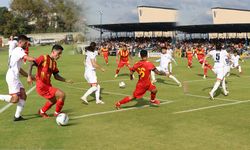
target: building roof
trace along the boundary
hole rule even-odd
[[[218,7],[214,7],[210,9],[222,9],[231,10],[242,11],[246,11],[250,12],[250,10],[244,9],[240,9],[232,8]]]
[[[140,32],[159,31],[170,31],[175,30],[176,24],[175,22],[159,22],[155,23],[129,23],[115,24],[111,24],[93,25],[89,25],[89,27],[96,29],[100,29],[113,32],[136,32],[136,31]]]
[[[177,10],[179,9],[171,8],[164,7],[150,6],[145,6],[141,5],[143,6],[137,6],[137,8],[141,7],[152,8],[162,9],[173,10]]]
[[[210,24],[198,25],[194,25],[176,26],[176,22],[156,22],[158,23],[152,22],[154,23],[131,23],[113,24],[93,25],[89,25],[89,27],[105,31],[116,32],[141,32],[160,31],[181,31],[187,33],[235,33],[246,32],[250,32],[250,24]]]

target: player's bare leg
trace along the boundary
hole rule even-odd
[[[125,104],[135,99],[135,97],[129,96],[128,96],[124,98],[115,104],[116,109],[121,109],[121,105],[124,104]]]

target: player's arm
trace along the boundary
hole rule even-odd
[[[36,61],[35,60],[35,58],[27,55],[26,55],[22,58],[25,59],[30,62]]]
[[[25,77],[28,77],[28,73],[23,69],[21,67],[19,73]]]
[[[104,69],[98,64],[97,63],[95,60],[96,59],[91,59],[91,62],[94,68],[97,68],[104,72],[106,70]]]
[[[166,76],[168,74],[164,73],[166,72],[160,71],[156,68],[155,68],[151,71],[153,71],[157,74],[159,75]]]
[[[32,71],[34,66],[37,66],[35,62],[32,62],[29,67],[27,79],[28,84],[30,84],[31,85],[33,81],[34,79],[35,81],[35,77],[33,76],[32,75]]]
[[[72,80],[68,80],[63,77],[59,75],[59,71],[58,73],[53,74],[55,79],[59,81],[69,83],[73,83],[73,81]]]
[[[202,68],[204,68],[206,60],[208,60],[206,59],[212,55],[208,54],[204,57],[204,59],[202,64]]]

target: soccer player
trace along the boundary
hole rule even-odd
[[[158,71],[156,67],[151,62],[147,61],[147,59],[148,55],[146,50],[141,50],[140,52],[141,60],[135,64],[134,65],[131,69],[130,76],[131,81],[133,78],[133,73],[136,71],[139,75],[139,79],[137,83],[136,88],[133,93],[133,96],[128,96],[124,98],[115,104],[116,109],[120,109],[122,104],[124,104],[136,99],[142,98],[146,91],[150,91],[151,93],[151,98],[150,103],[154,105],[160,105],[160,101],[155,99],[156,97],[157,90],[155,86],[155,85],[152,84],[150,80],[150,72],[153,71],[157,74],[162,75],[166,75],[166,73]]]
[[[29,47],[31,46],[30,42],[28,42],[27,47],[25,49],[25,54],[28,55],[29,55]],[[24,59],[24,63],[26,64],[26,59]]]
[[[132,58],[128,49],[127,50],[127,46],[124,44],[123,44],[121,49],[117,52],[116,59],[116,63],[117,61],[118,66],[116,70],[115,78],[118,77],[118,74],[121,68],[124,67],[125,64],[129,69],[130,67],[129,60],[129,56],[131,60]],[[119,64],[118,62],[119,56],[120,58]]]
[[[14,121],[19,121],[24,119],[21,115],[22,112],[24,107],[27,96],[24,87],[19,78],[20,74],[26,77],[28,76],[27,72],[26,72],[21,68],[23,60],[24,59],[25,59],[30,62],[34,61],[36,59],[34,58],[26,55],[24,51],[26,47],[28,42],[28,38],[24,35],[20,35],[18,38],[17,47],[12,51],[10,56],[9,59],[9,68],[6,75],[6,79],[8,86],[9,91],[9,95],[0,95],[0,99],[6,102],[11,103],[17,103],[16,113],[15,113],[14,117]]]
[[[160,65],[161,66],[157,67],[157,70],[164,72],[165,72],[166,76],[170,78],[176,82],[179,86],[180,88],[182,85],[178,79],[172,75],[172,74],[169,70],[169,64],[171,63],[172,55],[171,57],[170,53],[167,53],[167,49],[166,48],[162,48],[162,51],[160,61]],[[152,83],[157,82],[155,77],[155,73],[153,70],[151,73]]]
[[[222,48],[220,43],[216,43],[216,50],[211,50],[205,57],[203,61],[202,67],[205,67],[206,60],[208,57],[212,57],[214,61],[213,71],[214,71],[217,76],[217,79],[214,85],[212,90],[209,93],[211,99],[213,100],[214,98],[214,92],[217,90],[221,83],[222,81],[222,88],[225,95],[228,95],[229,92],[226,90],[225,77],[228,72],[228,70],[226,66],[226,62],[230,57],[226,50],[221,50]]]
[[[91,93],[95,92],[96,100],[96,104],[103,104],[105,103],[101,100],[100,99],[100,91],[101,87],[100,86],[97,82],[96,69],[99,69],[104,72],[105,71],[98,63],[97,65],[96,58],[97,54],[95,51],[96,47],[96,43],[91,41],[90,46],[86,47],[87,52],[86,53],[85,67],[85,71],[84,76],[87,81],[90,85],[91,86],[87,91],[81,98],[85,104],[88,104],[87,98]]]
[[[30,66],[29,71],[29,75],[27,79],[28,83],[32,85],[31,73],[32,75],[32,69],[35,65],[37,67],[36,80],[36,90],[39,95],[43,97],[47,100],[45,104],[38,112],[39,115],[44,118],[49,118],[49,117],[46,112],[55,104],[56,104],[55,113],[54,111],[54,116],[57,116],[61,111],[64,105],[65,97],[65,93],[61,90],[58,88],[53,87],[51,83],[51,77],[52,73],[53,75],[56,80],[68,83],[72,83],[72,81],[71,80],[67,80],[59,75],[59,71],[57,67],[57,62],[56,62],[61,56],[63,51],[63,47],[59,45],[54,45],[50,54],[48,55],[42,55],[37,58]]]
[[[192,68],[192,65],[193,53],[192,49],[189,47],[187,47],[186,50],[186,55],[188,62],[188,68]]]
[[[106,63],[107,65],[108,63],[109,50],[107,45],[106,45],[102,47],[101,48],[101,52],[103,56]]]
[[[239,73],[242,74],[242,70],[240,64],[239,66],[240,55],[239,57],[238,53],[236,49],[233,54],[232,56],[231,54],[231,62],[232,60],[231,68],[234,69],[234,68],[238,69]]]
[[[213,67],[206,61],[204,61],[205,53],[205,51],[199,44],[198,47],[197,47],[195,52],[196,54],[196,56],[200,64],[203,64],[204,62],[204,66],[203,69],[204,73],[203,77],[205,80],[207,76],[207,72],[209,68],[211,71]]]

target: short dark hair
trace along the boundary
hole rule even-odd
[[[94,52],[95,51],[96,43],[95,42],[91,42],[90,45],[85,48],[87,51],[91,51]]]
[[[141,50],[140,52],[140,56],[143,57],[147,57],[148,55],[147,51],[145,50]]]
[[[18,41],[28,41],[29,40],[27,36],[25,35],[19,35],[18,37]]]
[[[62,46],[57,44],[56,44],[52,47],[52,51],[55,50],[62,50],[63,51],[64,50]]]
[[[222,46],[220,42],[218,42],[215,44],[216,50],[221,50],[222,48]]]

